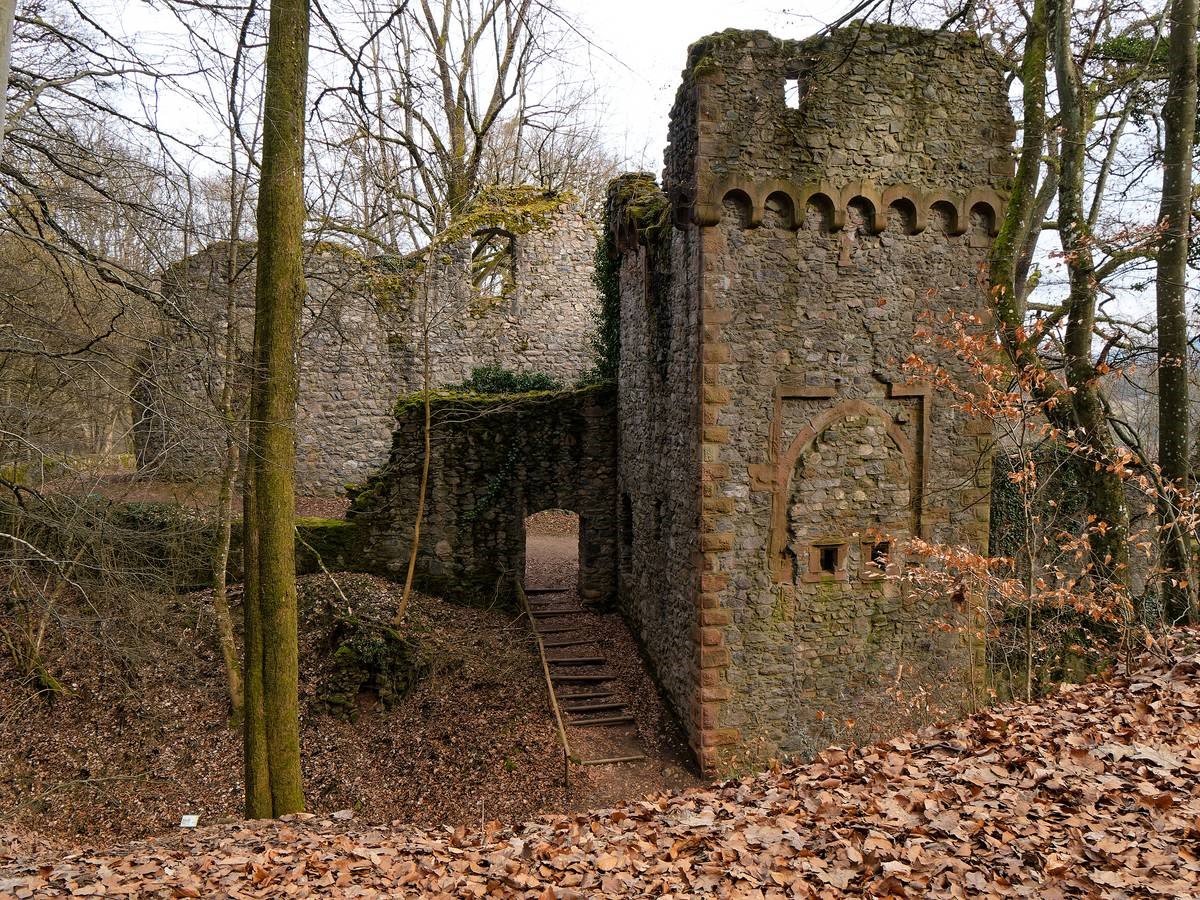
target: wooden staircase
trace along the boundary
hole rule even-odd
[[[568,588],[526,588],[518,581],[517,590],[537,641],[564,751],[569,759],[581,765],[595,765],[635,762],[647,758],[637,744],[635,718],[618,693],[618,674],[613,672],[598,640],[587,632],[589,614]],[[612,740],[603,742],[623,748],[609,756],[579,759],[570,750],[569,731],[576,729],[610,729]]]

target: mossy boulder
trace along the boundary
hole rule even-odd
[[[424,667],[420,661],[417,647],[388,624],[358,616],[347,610],[335,610],[330,617],[328,642],[329,664],[317,696],[319,704],[334,714],[355,717],[363,704],[381,703],[385,707],[390,707],[401,701],[422,675]]]

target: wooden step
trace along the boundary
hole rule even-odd
[[[566,615],[579,615],[582,611],[578,609],[568,608],[549,608],[543,609],[531,608],[531,614],[535,617],[550,617]]]
[[[566,694],[558,694],[557,699],[562,703],[574,701],[595,700],[601,700],[614,697],[614,692],[606,690]]]
[[[597,643],[597,639],[576,639],[572,640],[549,642],[543,642],[543,647],[547,649],[556,649],[593,644]]]
[[[625,756],[581,761],[579,765],[596,765],[622,763],[639,761],[646,759],[645,754],[637,754]]]
[[[584,674],[562,673],[551,673],[551,680],[555,682],[598,682],[615,680],[617,676],[614,674]]]
[[[581,626],[552,626],[545,628],[538,628],[536,632],[540,635],[561,634],[578,631]]]
[[[592,712],[607,711],[624,708],[623,702],[617,701],[612,701],[571,706],[563,705],[564,711],[572,713]]]
[[[596,718],[572,719],[567,723],[572,726],[580,727],[603,726],[622,724],[633,724],[635,720],[632,715],[618,715],[614,716]]]
[[[565,593],[571,589],[567,587],[526,587],[524,590],[527,596],[532,595],[537,595],[559,593]]]
[[[587,657],[581,656],[579,657],[573,657],[557,658],[547,657],[547,662],[551,665],[579,666],[598,665],[604,665],[607,661],[605,657],[595,656]]]

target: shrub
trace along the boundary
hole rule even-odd
[[[561,390],[564,386],[561,382],[549,375],[537,372],[508,370],[498,365],[489,365],[473,369],[470,377],[460,384],[448,386],[448,390],[470,392],[485,394],[501,394],[524,393],[539,391]]]

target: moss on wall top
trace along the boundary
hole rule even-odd
[[[484,393],[447,389],[430,391],[430,405],[435,414],[446,411],[472,411],[478,413],[501,410],[509,411],[516,408],[529,409],[537,406],[560,402],[581,403],[591,395],[595,402],[604,402],[613,391],[612,385],[605,383],[595,383],[558,390],[545,390],[516,393]],[[398,398],[395,408],[395,414],[398,419],[423,414],[424,393],[419,391]]]
[[[516,236],[547,228],[556,214],[564,207],[576,202],[576,195],[565,191],[550,191],[531,185],[489,185],[484,187],[468,208],[426,246],[403,256],[385,256],[371,262],[370,289],[379,301],[403,308],[416,297],[430,252],[436,248],[445,248],[469,240],[480,232],[501,231]]]

